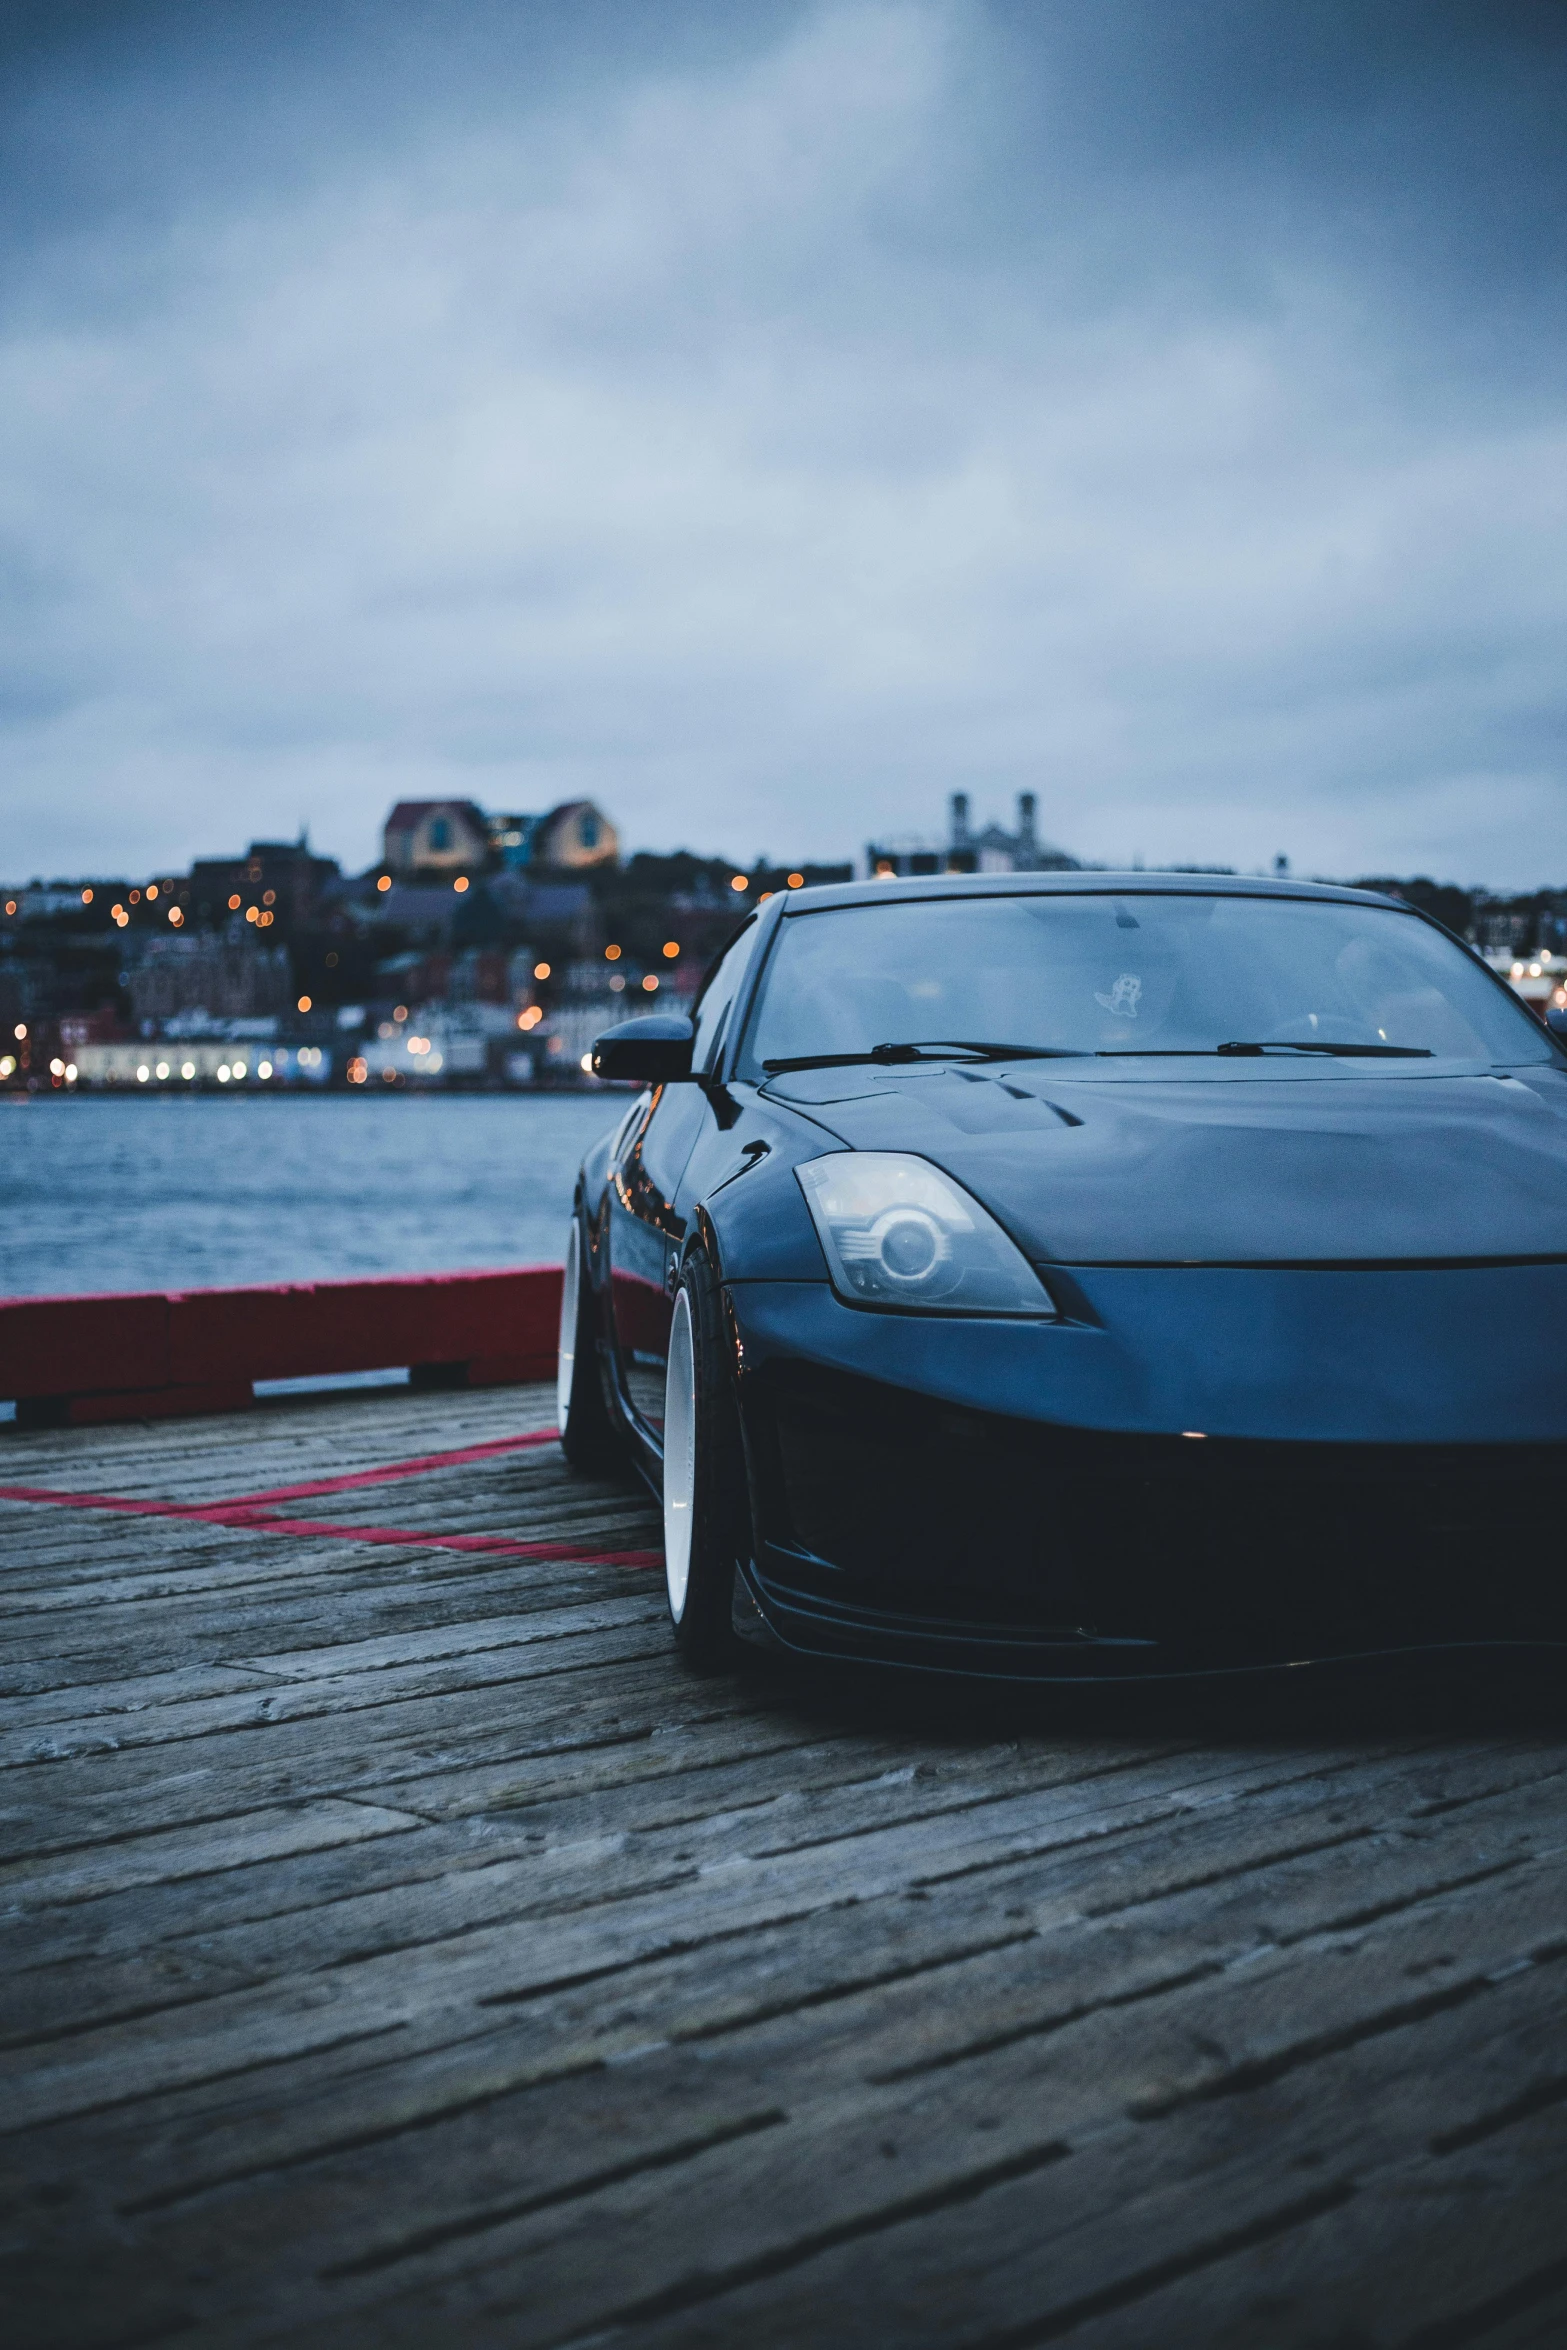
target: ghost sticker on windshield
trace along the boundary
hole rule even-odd
[[[1131,1021],[1137,1017],[1139,1000],[1142,994],[1142,981],[1136,974],[1123,972],[1116,979],[1110,993],[1095,992],[1095,1000],[1106,1012]]]

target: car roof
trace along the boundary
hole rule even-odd
[[[1357,904],[1414,912],[1404,902],[1377,892],[1339,884],[1187,872],[1050,871],[991,874],[935,874],[813,886],[782,894],[782,915],[868,904],[981,896],[1185,894],[1244,896]]]

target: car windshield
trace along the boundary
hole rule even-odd
[[[1516,1065],[1553,1059],[1553,1047],[1531,1016],[1441,931],[1395,908],[1234,894],[1132,893],[955,896],[804,911],[785,917],[750,1020],[739,1073],[761,1082],[772,1062],[872,1053],[877,1046],[996,1042],[1094,1055],[1202,1055],[1228,1048],[1397,1051]]]

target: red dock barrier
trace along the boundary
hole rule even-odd
[[[253,1382],[409,1367],[419,1385],[481,1386],[544,1378],[554,1369],[561,1274],[555,1266],[162,1293],[0,1298],[0,1401],[15,1401],[19,1420],[32,1425],[68,1425],[238,1409],[253,1402]]]

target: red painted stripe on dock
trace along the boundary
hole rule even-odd
[[[578,1563],[641,1569],[663,1567],[662,1555],[647,1550],[585,1553],[564,1543],[523,1543],[500,1536],[445,1534],[381,1527],[345,1526],[337,1523],[288,1520],[259,1515],[234,1521],[255,1529],[306,1537],[356,1541],[400,1547],[411,1545],[454,1550],[497,1553],[538,1561],[573,1560]]]
[[[510,1450],[558,1441],[556,1429],[548,1428],[358,1472],[235,1497],[235,1501],[254,1504],[273,1503],[318,1496],[475,1461]]]
[[[259,1506],[254,1498],[200,1505],[24,1486],[0,1486],[0,1501],[176,1519],[242,1530],[289,1534],[300,1537],[403,1547],[412,1546],[501,1554],[535,1562],[570,1561],[585,1564],[648,1570],[662,1566],[662,1555],[651,1551],[588,1552],[566,1543],[530,1543],[501,1536],[444,1534],[421,1530],[346,1525],[334,1522],[280,1519]]]

